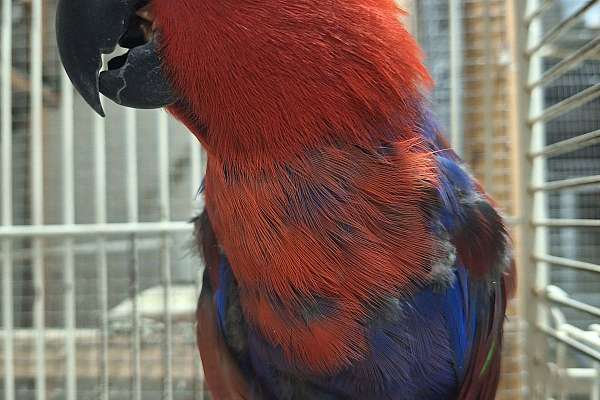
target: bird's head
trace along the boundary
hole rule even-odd
[[[79,92],[98,113],[103,114],[99,93],[122,105],[137,108],[167,107],[188,124],[210,149],[242,153],[265,149],[286,151],[325,140],[370,140],[374,132],[385,130],[393,121],[407,126],[418,117],[423,90],[430,83],[418,46],[399,21],[400,12],[392,0],[59,0],[57,17],[57,36],[61,59],[70,78]],[[110,60],[106,69],[101,72],[101,55],[113,52],[118,45],[130,49],[127,53]]]

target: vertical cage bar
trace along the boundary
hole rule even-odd
[[[137,114],[135,109],[125,108],[126,151],[127,185],[127,199],[128,221],[131,222],[138,222],[138,179],[137,156],[137,123],[136,118]]]
[[[15,400],[15,395],[14,348],[13,296],[13,292],[12,287],[13,283],[12,252],[11,242],[7,239],[2,241],[2,287],[3,293],[2,302],[4,339],[3,346],[4,368],[4,399],[9,400]]]
[[[65,344],[66,400],[77,400],[76,349],[75,331],[76,327],[75,282],[75,258],[73,238],[66,238],[64,242],[64,284]],[[61,94],[62,102],[61,106],[63,145],[62,152],[63,200],[63,224],[70,225],[75,223],[74,167],[74,130],[73,107],[73,93],[70,82],[65,72],[61,70]]]
[[[536,330],[537,341],[534,337],[533,355],[535,364],[533,370],[529,372],[534,375],[535,385],[532,389],[533,398],[542,398],[544,391],[544,381],[548,378],[544,371],[546,366],[547,342],[544,337],[540,337],[541,333]],[[531,140],[529,153],[538,152],[545,146],[546,138],[545,125],[542,121],[530,125]],[[548,265],[544,262],[537,260],[534,265],[532,279],[529,283],[534,290],[543,289],[548,285]],[[546,157],[538,157],[533,160],[531,175],[531,185],[537,187],[545,183]],[[538,190],[533,196],[533,216],[535,220],[545,219],[547,215],[547,192]],[[548,227],[537,226],[534,231],[533,254],[547,254]],[[535,87],[530,93],[529,117],[540,114],[544,108],[544,87]],[[529,57],[529,71],[528,82],[536,82],[543,74],[543,56],[540,51]],[[530,22],[529,29],[529,44],[536,43],[541,39],[543,32],[542,20],[539,16]],[[546,327],[548,320],[547,309],[539,303],[540,299],[533,298],[535,309],[534,319],[528,321],[533,324],[541,323]],[[537,8],[541,5],[540,0],[530,0],[532,7]]]
[[[595,374],[595,378],[592,384],[591,396],[591,400],[600,400],[600,363],[598,362],[594,362],[593,365],[594,370]]]
[[[129,270],[130,274],[129,281],[129,294],[132,305],[132,336],[133,346],[132,369],[132,400],[142,400],[141,364],[141,323],[138,297],[140,288],[140,280],[139,258],[136,234],[130,235],[130,255]]]
[[[142,400],[141,363],[141,331],[139,303],[140,277],[138,248],[136,235],[132,234],[130,239],[131,245],[130,264],[129,262],[130,274],[129,294],[132,304],[132,339],[133,343],[132,372],[132,382],[133,400]],[[138,222],[139,218],[138,207],[138,179],[137,156],[137,114],[135,110],[131,109],[125,109],[126,143],[127,187],[127,202],[128,222]]]
[[[45,309],[44,270],[43,254],[42,239],[36,238],[32,240],[33,266],[33,279],[34,293],[33,316],[33,326],[36,334],[35,339],[35,354],[36,376],[35,378],[36,390],[35,400],[44,400],[46,395],[46,370],[45,361],[46,357],[45,336],[45,317],[44,313]]]
[[[159,182],[160,219],[164,222],[170,220],[170,195],[169,172],[169,151],[168,128],[168,117],[165,112],[159,111],[157,113],[158,131],[157,129],[158,137],[158,160]]]
[[[3,0],[2,4],[0,72],[1,86],[0,136],[1,144],[2,203],[1,224],[7,226],[12,225],[12,100],[11,79],[12,73],[12,0]],[[4,400],[15,400],[14,344],[13,285],[12,246],[10,239],[3,239],[2,244],[2,304],[4,339],[3,345],[4,365]]]
[[[519,261],[517,265],[519,278],[518,306],[527,321],[530,321],[535,314],[535,308],[531,299],[532,295],[530,290],[533,277],[533,262],[529,255],[533,244],[533,227],[531,223],[532,217],[533,198],[529,188],[531,178],[532,162],[528,156],[530,143],[529,128],[527,122],[529,114],[526,87],[529,67],[525,55],[527,32],[526,23],[524,19],[526,12],[526,2],[522,0],[510,0],[506,2],[507,8],[506,29],[510,46],[511,59],[508,68],[510,87],[509,106],[512,111],[509,115],[510,119],[509,130],[511,137],[512,147],[511,160],[512,168],[515,172],[512,189],[514,212],[517,223],[514,227],[516,257]],[[534,367],[534,361],[531,350],[533,346],[533,326],[527,326],[524,332],[523,349],[526,355],[527,384],[523,398],[531,398],[527,390],[533,387],[533,376],[531,372]]]
[[[108,303],[108,277],[107,270],[108,264],[107,260],[106,241],[104,237],[98,237],[96,240],[96,262],[99,297],[100,330],[99,357],[99,386],[100,400],[109,400],[110,383],[109,372],[109,356]]]
[[[464,57],[463,4],[463,0],[449,0],[449,29],[450,51],[450,126],[451,144],[456,153],[460,156],[464,156],[464,125],[463,102],[463,61]]]
[[[100,400],[109,400],[109,391],[110,387],[109,372],[108,343],[109,338],[108,323],[108,285],[107,262],[106,241],[103,236],[96,237],[96,259],[97,279],[99,303],[100,330],[99,359],[99,372]],[[106,153],[105,122],[103,118],[95,114],[94,117],[95,188],[95,222],[98,224],[105,224],[107,219],[106,190]]]
[[[42,124],[43,111],[42,96],[42,68],[43,62],[42,55],[42,0],[31,0],[30,61],[30,146],[31,212],[31,225],[42,225],[44,221],[43,210],[43,147]],[[34,238],[31,245],[32,257],[34,294],[33,315],[33,323],[36,334],[35,345],[36,356],[35,361],[36,368],[35,381],[35,400],[42,400],[46,399],[45,330],[45,298],[43,246],[42,239]]]
[[[493,193],[495,180],[493,179],[494,163],[494,98],[495,94],[494,87],[494,64],[493,51],[492,47],[494,42],[492,35],[492,19],[490,7],[490,0],[483,0],[483,38],[484,54],[483,101],[483,105],[484,109],[483,113],[484,163],[484,176],[483,178],[485,186]]]
[[[173,340],[171,306],[171,285],[172,287],[170,256],[169,239],[168,233],[163,233],[161,240],[161,265],[163,284],[163,301],[164,313],[165,333],[163,337],[163,360],[164,366],[163,399],[169,400],[173,400]],[[160,199],[159,197],[161,221],[168,222],[170,219],[170,197],[169,164],[168,115],[164,112],[160,110],[157,114],[158,121],[159,183]]]
[[[1,116],[0,123],[1,135],[2,185],[2,221],[3,225],[12,225],[12,107],[12,10],[12,0],[2,0],[1,43],[0,69],[1,75]]]
[[[558,394],[559,396],[559,400],[567,400],[568,395],[567,392],[567,385],[565,381],[565,376],[559,372],[567,367],[567,346],[563,343],[557,343],[556,350],[556,364],[558,371],[554,377],[550,370],[546,374],[553,378],[545,388],[545,397],[550,398]],[[560,332],[560,334],[566,336],[565,332]]]

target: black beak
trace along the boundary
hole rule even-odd
[[[100,115],[104,116],[99,93],[124,106],[136,108],[160,108],[174,103],[177,99],[168,80],[157,52],[156,34],[147,42],[140,26],[143,22],[136,14],[136,10],[145,3],[141,0],[59,0],[57,10],[56,23],[57,41],[61,60],[68,75],[77,90],[92,108]],[[107,71],[100,72],[102,64],[101,55],[112,53],[118,44],[129,49],[128,53],[109,61]]]

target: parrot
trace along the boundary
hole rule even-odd
[[[56,31],[60,59],[75,88],[97,113],[104,116],[100,94],[121,105],[141,109],[164,108],[196,137],[208,156],[202,187],[204,211],[193,219],[195,241],[204,262],[202,287],[197,306],[197,342],[207,386],[214,399],[378,399],[472,399],[487,400],[495,398],[500,376],[503,330],[508,301],[515,290],[516,278],[510,235],[498,206],[447,142],[429,99],[434,84],[425,65],[423,52],[402,21],[406,13],[392,0],[60,0],[57,6]],[[126,51],[103,63],[118,47]]]

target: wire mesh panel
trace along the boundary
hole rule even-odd
[[[203,159],[198,142],[163,112],[124,110],[105,103],[109,117],[106,121],[94,115],[73,89],[59,64],[54,41],[55,0],[2,0],[1,14],[0,111],[0,224],[1,268],[0,397],[7,400],[84,399],[202,399],[204,394],[200,364],[195,347],[194,311],[200,283],[201,262],[193,253],[189,220],[202,206],[197,195],[203,169]]]
[[[510,137],[507,124],[509,111],[507,92],[509,53],[509,45],[506,36],[505,0],[424,0],[418,3],[418,37],[426,55],[426,62],[436,83],[432,98],[434,112],[452,140],[459,141],[452,145],[458,148],[466,162],[480,179],[486,188],[502,206],[507,214],[511,214],[511,190]]]
[[[522,281],[527,298],[529,379],[530,398],[600,399],[600,255],[599,251],[600,146],[600,0],[567,0],[553,1],[531,0],[526,3],[512,2],[516,32],[513,36],[514,56],[519,62],[515,90],[520,122],[515,125],[521,131],[522,207],[525,223],[522,228],[526,269]]]

